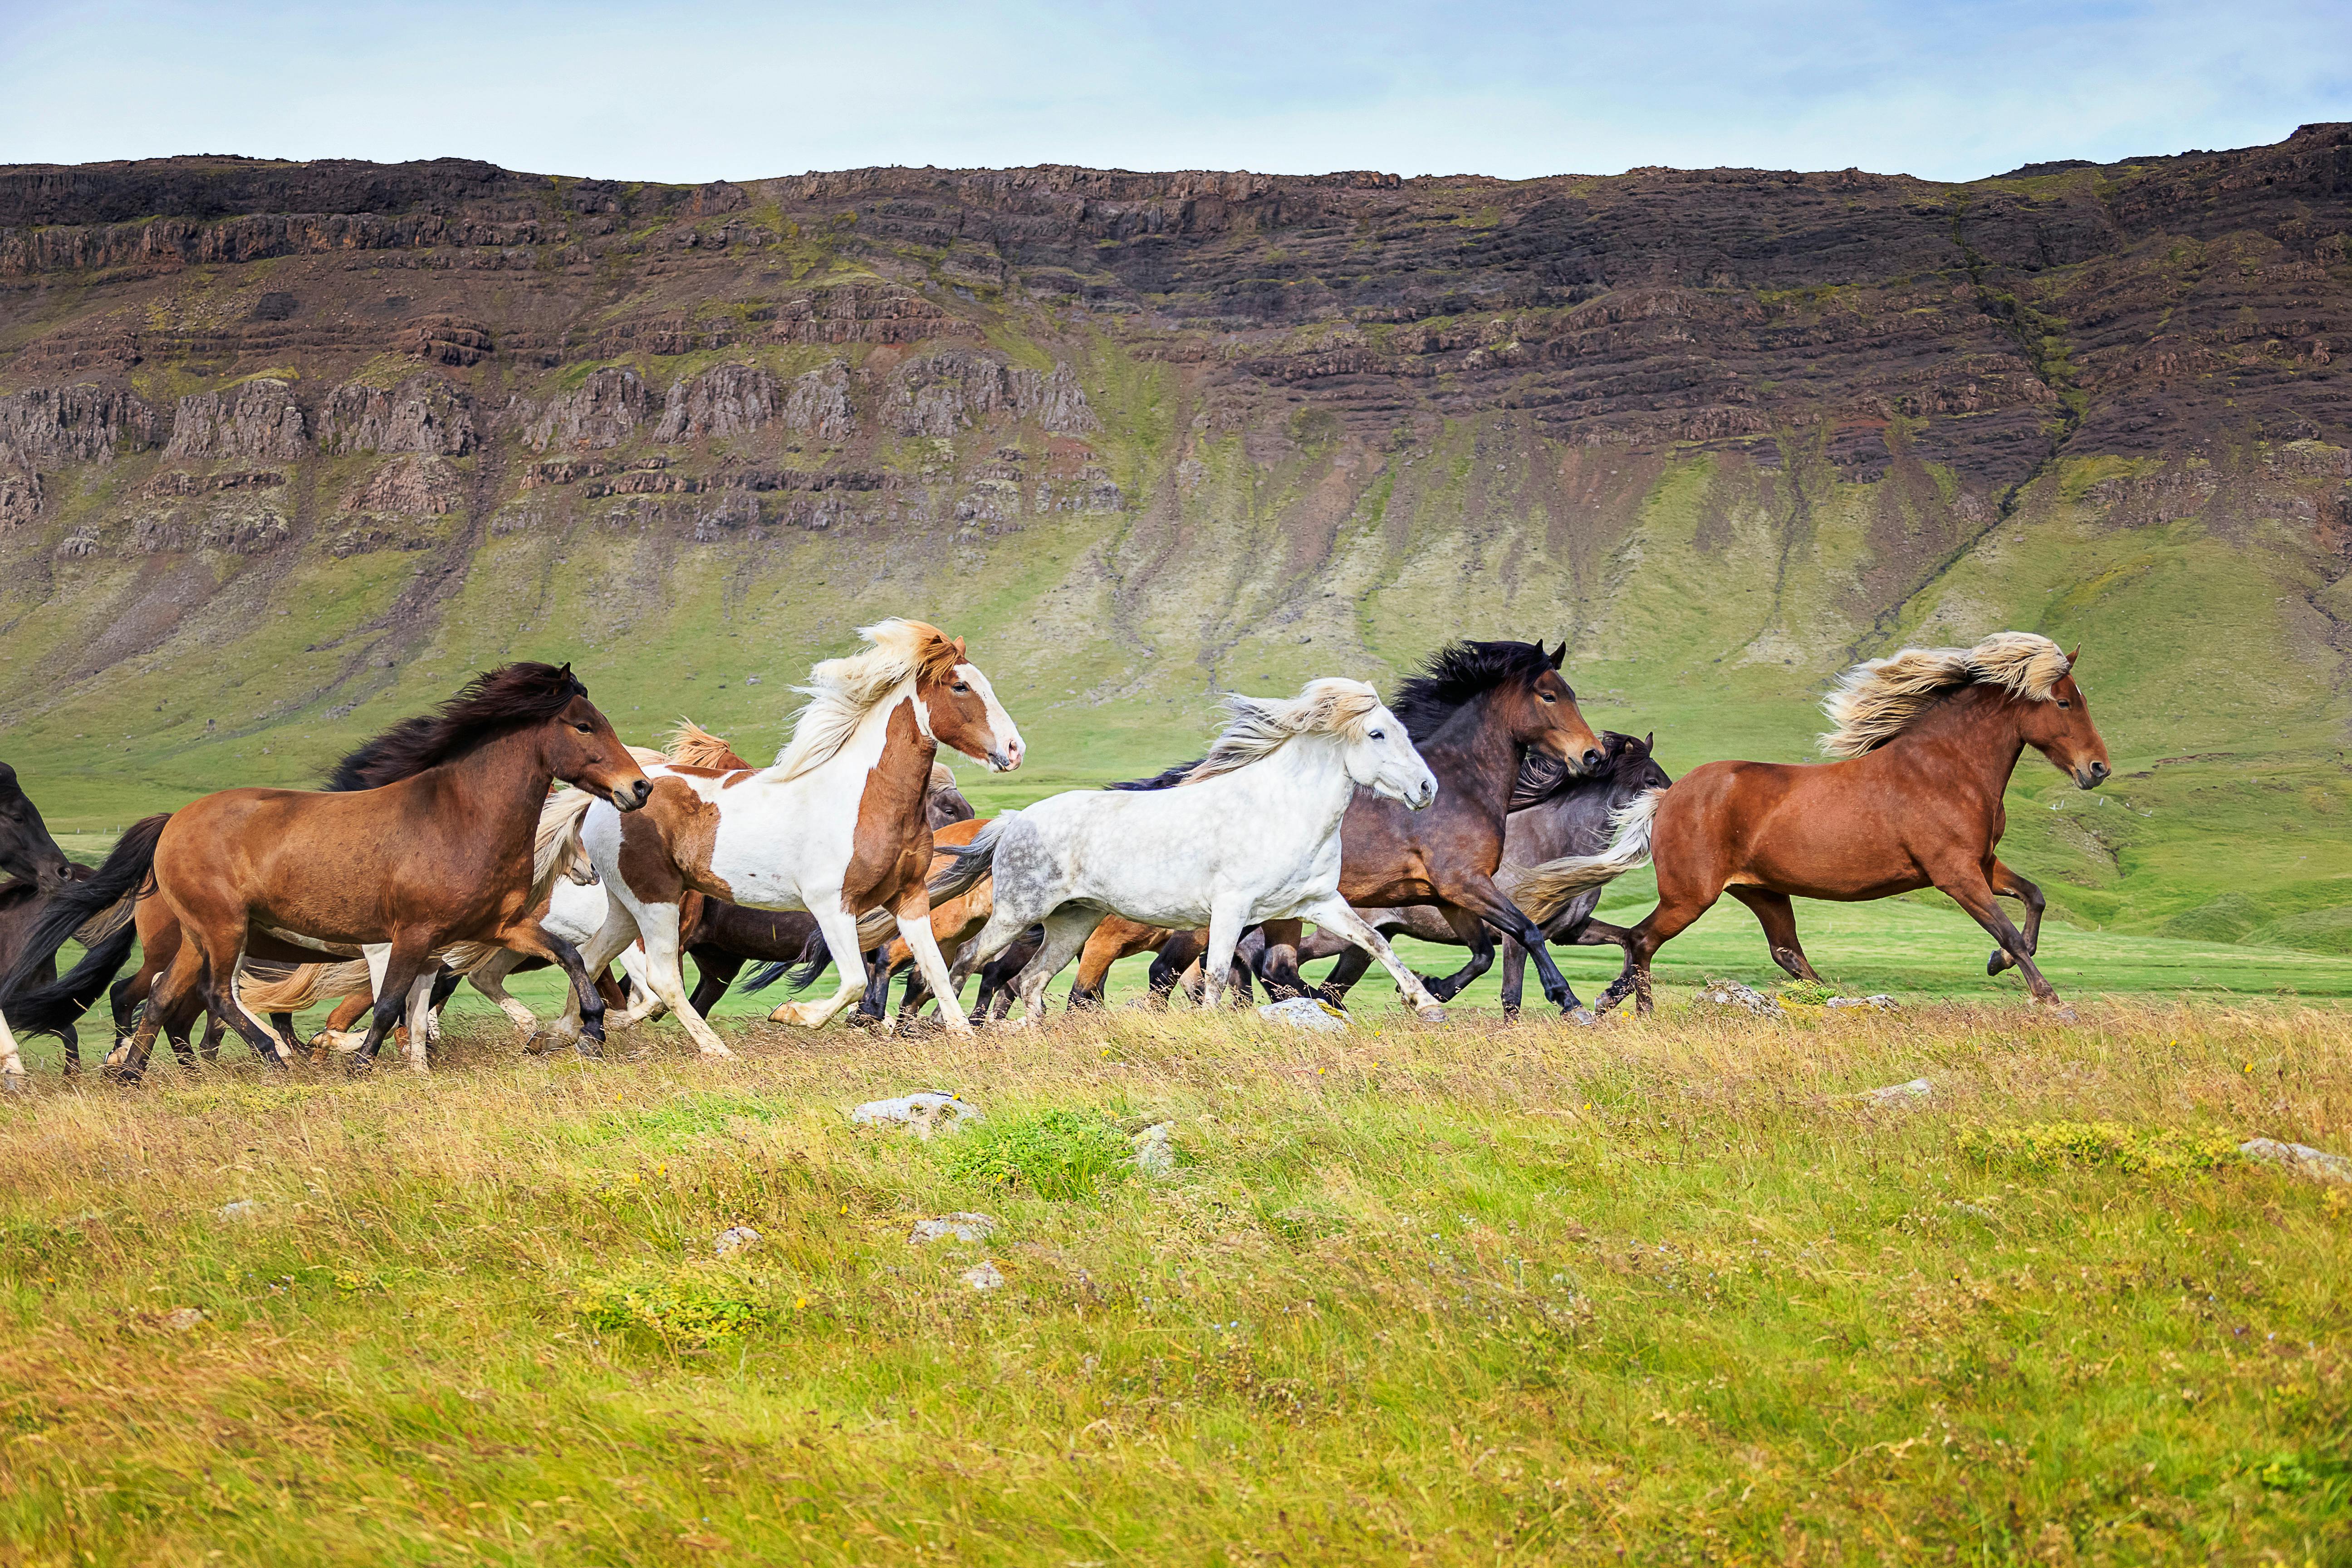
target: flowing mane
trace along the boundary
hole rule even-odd
[[[963,646],[926,623],[894,617],[858,630],[872,647],[864,652],[819,663],[813,668],[810,685],[795,689],[811,700],[796,718],[793,737],[778,755],[771,781],[783,783],[811,772],[836,755],[866,714],[904,683],[940,673],[963,659]]]
[[[1296,699],[1283,700],[1229,694],[1222,700],[1229,717],[1227,726],[1202,760],[1189,769],[1183,783],[1195,783],[1233,772],[1269,756],[1293,738],[1309,733],[1339,733],[1352,741],[1361,739],[1361,731],[1381,706],[1377,691],[1367,683],[1342,678],[1325,678],[1309,681]]]
[[[1402,682],[1390,706],[1416,743],[1433,734],[1461,707],[1480,695],[1515,680],[1531,682],[1554,665],[1540,645],[1514,641],[1455,641],[1431,655],[1418,672]]]
[[[2053,640],[2036,634],[2001,631],[1968,648],[1906,648],[1889,658],[1859,663],[1844,672],[1822,706],[1833,727],[1819,738],[1822,751],[1833,758],[1857,758],[1895,740],[1947,695],[1971,685],[1994,686],[2025,700],[2051,701],[2056,684],[2069,674],[2070,660]]]
[[[519,661],[476,677],[434,713],[407,719],[350,753],[337,765],[323,789],[331,793],[380,788],[446,763],[512,729],[554,718],[575,698],[585,698],[586,690],[569,668]]]
[[[707,731],[688,718],[681,716],[676,728],[666,740],[667,760],[684,766],[735,771],[748,769],[752,765],[734,752],[728,742]]]

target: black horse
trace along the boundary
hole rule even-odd
[[[1562,857],[1596,854],[1609,846],[1613,815],[1649,790],[1667,788],[1673,781],[1652,757],[1654,737],[1602,732],[1604,761],[1597,773],[1573,775],[1540,753],[1530,752],[1515,788],[1506,830],[1503,869],[1496,881],[1509,890],[1512,868],[1534,866]],[[1626,929],[1591,919],[1603,889],[1596,887],[1576,893],[1553,910],[1527,909],[1549,942],[1563,945],[1625,944]],[[1337,1005],[1369,968],[1369,958],[1351,944],[1319,931],[1299,947],[1298,963],[1337,955],[1338,960],[1318,991]],[[1407,934],[1433,942],[1462,945],[1462,940],[1442,912],[1429,904],[1359,911],[1384,935]],[[1528,950],[1507,931],[1502,933],[1502,1004],[1506,1016],[1516,1016],[1520,1006]],[[1275,982],[1264,969],[1264,938],[1255,934],[1240,950],[1273,991]],[[1562,1012],[1573,1014],[1583,1008],[1571,991]]]

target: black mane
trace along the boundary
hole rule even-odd
[[[1478,696],[1515,681],[1531,683],[1553,667],[1552,658],[1539,645],[1516,641],[1455,641],[1429,657],[1418,673],[1405,679],[1388,705],[1417,743],[1433,734],[1460,708]]]
[[[1108,784],[1103,787],[1108,790],[1135,792],[1162,790],[1178,786],[1205,758],[1176,764],[1150,778]]]
[[[575,698],[585,698],[588,692],[569,668],[520,661],[478,676],[434,713],[407,719],[352,752],[336,766],[324,788],[331,792],[370,789],[397,782],[449,761],[512,729],[554,718]]]

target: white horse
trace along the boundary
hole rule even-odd
[[[20,1058],[17,1044],[8,1026],[4,1014],[0,1014],[0,1087],[10,1092],[20,1092],[29,1086],[29,1079]]]
[[[926,879],[933,854],[928,812],[933,760],[943,744],[999,773],[1019,766],[1024,742],[982,673],[964,658],[964,644],[923,623],[894,618],[860,630],[871,649],[816,665],[793,738],[770,769],[730,772],[647,765],[656,788],[646,808],[629,816],[591,808],[583,836],[611,902],[605,928],[581,951],[593,974],[635,939],[646,946],[647,982],[707,1057],[733,1054],[690,1005],[682,982],[678,904],[687,889],[756,909],[808,910],[817,921],[841,980],[835,996],[820,1003],[783,1003],[771,1018],[819,1027],[862,994],[866,982],[857,931],[861,914],[887,909],[935,994],[947,995],[947,966],[931,931]],[[577,1032],[576,999],[555,1026],[559,1037]],[[950,1011],[949,1028],[970,1032],[960,1012]]]
[[[987,925],[958,958],[951,987],[1041,921],[1045,942],[1015,980],[1029,1025],[1041,1019],[1044,989],[1109,912],[1157,928],[1209,929],[1202,995],[1223,996],[1237,942],[1245,927],[1270,919],[1308,920],[1363,948],[1389,971],[1423,1020],[1442,1021],[1444,1012],[1382,938],[1339,897],[1342,818],[1359,784],[1417,810],[1434,801],[1438,785],[1405,731],[1369,684],[1342,678],[1312,680],[1291,700],[1228,696],[1229,725],[1206,757],[1172,789],[1066,793],[998,817],[978,835],[931,891],[951,897],[992,868],[994,908]]]

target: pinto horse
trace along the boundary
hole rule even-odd
[[[356,1065],[363,1069],[404,1009],[409,1015],[408,1064],[425,1068],[424,1012],[437,969],[432,953],[459,941],[509,946],[562,964],[601,1040],[603,1005],[574,948],[544,931],[531,913],[535,830],[551,783],[561,777],[623,810],[641,806],[653,787],[568,668],[520,662],[478,677],[435,715],[404,723],[380,741],[366,763],[366,787],[334,794],[251,788],[226,790],[132,826],[92,879],[60,895],[38,938],[53,952],[80,921],[132,895],[157,899],[180,928],[181,946],[150,997],[121,1072],[140,1076],[160,1024],[201,993],[206,1009],[241,1032],[268,1063],[286,1065],[282,1044],[235,998],[235,974],[247,953],[284,961],[388,942],[392,951]]]
[[[2040,635],[2006,631],[1968,648],[1912,648],[1850,668],[1824,706],[1834,726],[1821,741],[1833,763],[1794,766],[1727,760],[1695,768],[1629,824],[1645,840],[1658,876],[1659,905],[1629,933],[1629,970],[1602,996],[1604,1009],[1632,992],[1649,1011],[1651,958],[1727,890],[1756,914],[1778,965],[1798,979],[1818,979],[1798,941],[1791,896],[1858,902],[1933,886],[1952,898],[1998,942],[1987,972],[2019,966],[2037,1004],[2063,1006],[2033,962],[2044,901],[2039,888],[2000,861],[1995,851],[2007,822],[2001,796],[2025,746],[2034,747],[2084,790],[2110,776],[2107,751],[2073,672],[2077,658]],[[1996,903],[2000,896],[2021,900],[2028,914],[2021,932]]]
[[[680,961],[680,904],[689,890],[752,908],[806,910],[815,921],[841,979],[835,995],[822,1003],[782,1003],[771,1018],[820,1027],[866,990],[858,917],[886,908],[935,988],[944,987],[948,969],[931,935],[926,877],[933,856],[928,805],[936,752],[943,744],[998,772],[1019,766],[1024,743],[984,675],[966,658],[964,644],[923,623],[895,618],[860,630],[870,649],[818,665],[791,741],[770,769],[721,772],[656,766],[653,797],[646,813],[626,816],[595,807],[583,832],[612,901],[610,917],[587,954],[598,968],[634,939],[646,943],[648,982],[706,1056],[733,1055],[685,994]]]

